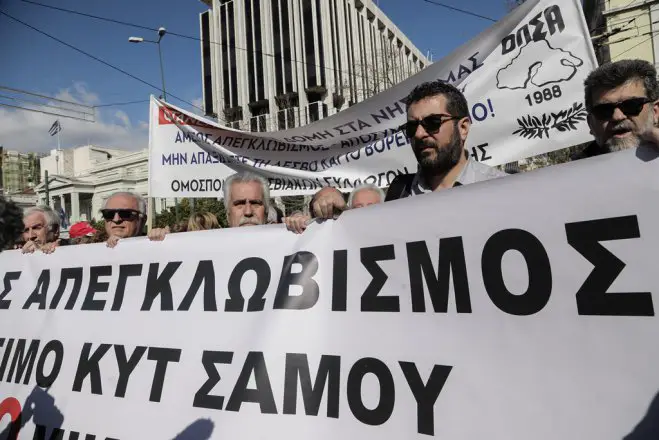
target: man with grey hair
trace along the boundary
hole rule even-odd
[[[225,180],[224,187],[224,203],[227,213],[228,227],[234,227],[261,225],[266,224],[270,207],[270,194],[268,181],[260,175],[250,172],[240,172],[230,176]]]
[[[105,222],[105,227],[108,238],[106,243],[108,247],[113,248],[118,244],[121,239],[135,237],[141,235],[147,218],[147,208],[145,199],[141,196],[135,193],[129,192],[116,192],[106,199],[101,210],[102,215]]]
[[[380,188],[373,184],[364,184],[355,188],[349,195],[347,205],[348,209],[357,209],[372,205],[381,203],[385,201],[385,192]],[[284,222],[289,230],[299,234],[303,232],[311,221],[311,217],[307,215],[298,212],[284,218]]]
[[[643,141],[659,145],[659,134],[656,126],[659,121],[659,93],[656,68],[645,60],[622,60],[603,65],[591,72],[585,80],[585,101],[588,114],[587,121],[595,140],[580,153],[571,157],[574,160],[638,146]]]
[[[37,249],[47,254],[53,253],[59,245],[60,227],[60,218],[54,210],[47,206],[38,206],[29,208],[23,213],[23,224],[24,222],[23,236],[24,244],[22,248],[22,253],[34,253]]]
[[[384,202],[385,198],[385,194],[383,190],[374,184],[364,184],[354,189],[350,194],[348,200],[348,208],[353,209],[360,208]]]

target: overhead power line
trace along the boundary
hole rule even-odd
[[[94,108],[107,107],[113,106],[128,105],[142,103],[148,102],[151,100],[147,99],[145,100],[141,100],[125,102],[114,103],[97,105],[93,106]]]
[[[473,12],[458,8],[448,5],[435,1],[431,0],[423,0],[424,2],[448,9],[468,15],[494,22],[499,21],[493,18],[481,15]]]
[[[624,54],[632,50],[642,44],[647,42],[648,41],[653,38],[654,34],[655,34],[659,31],[653,31],[655,32],[651,32],[644,34],[643,34],[639,36],[648,35],[649,33],[650,36],[644,40],[633,46],[620,53],[613,58],[611,59],[613,60],[618,58]]]
[[[18,97],[14,97],[0,94],[0,99],[6,99],[19,102],[24,102],[24,103],[37,105],[40,107],[50,108],[79,114],[93,117],[94,115],[93,113],[89,113],[82,111],[74,110],[46,104],[33,100]]]
[[[35,109],[29,108],[13,105],[2,103],[0,103],[0,106],[29,111],[44,114],[65,118],[74,119],[86,122],[95,122],[94,120],[90,120],[83,118],[51,112]]]
[[[19,23],[57,42],[101,63],[106,66],[138,81],[156,90],[161,91],[161,88],[142,79],[118,67],[95,56],[81,49],[54,36],[31,25],[8,14],[2,10],[0,10],[0,15],[3,15],[14,21]],[[188,101],[169,93],[170,96],[193,107],[203,111],[204,110]]]
[[[63,12],[112,23],[136,28],[149,31],[158,32],[157,28],[147,26],[143,25],[80,12],[73,10],[44,4],[28,0],[21,0],[26,3]],[[355,72],[352,73],[348,71],[304,61],[291,57],[290,61],[300,65],[317,67],[327,71],[342,73],[349,76],[366,79],[366,77]],[[229,48],[246,52],[251,54],[254,53],[273,58],[278,57],[274,54],[254,49],[252,50],[232,44],[227,44],[209,40],[209,44],[228,47]],[[173,36],[190,40],[197,42],[204,42],[201,38],[195,36],[178,33],[168,30],[167,35]]]
[[[0,90],[4,92],[0,94],[0,106],[28,111],[89,122],[95,122],[95,112],[93,107],[76,102],[69,101],[19,89],[0,85]],[[9,103],[2,101],[11,101]]]

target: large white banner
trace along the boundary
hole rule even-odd
[[[236,170],[251,169],[269,178],[273,195],[313,194],[323,186],[333,186],[347,191],[365,182],[387,187],[398,173],[416,173],[416,161],[405,134],[398,129],[406,120],[406,108],[402,101],[415,86],[423,82],[440,79],[458,86],[466,94],[473,123],[466,147],[473,159],[492,165],[496,165],[585,142],[590,139],[583,100],[583,79],[597,65],[579,0],[529,0],[480,35],[445,58],[396,86],[333,116],[309,125],[285,131],[266,133],[252,133],[228,129],[169,104],[152,99],[150,118],[150,195],[157,197],[220,197],[224,179]]]
[[[659,303],[656,250],[659,245],[659,157],[649,150],[627,151],[344,213],[338,220],[313,226],[301,237],[285,231],[281,225],[173,234],[160,243],[133,238],[110,250],[102,244],[60,248],[52,255],[23,255],[15,251],[0,253],[0,432],[20,429],[19,439],[47,439],[54,428],[65,431],[65,438],[176,439],[423,439],[431,436],[453,440],[658,439],[659,406],[659,321],[655,310]]]

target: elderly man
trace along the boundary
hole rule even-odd
[[[106,243],[108,247],[113,248],[118,244],[121,239],[135,237],[141,235],[147,218],[146,201],[140,195],[129,192],[119,192],[114,194],[105,200],[101,213],[105,221],[105,226],[108,239]]]
[[[407,111],[407,123],[401,127],[409,139],[418,163],[418,173],[397,176],[387,191],[386,201],[424,194],[504,176],[506,173],[470,159],[464,147],[471,125],[466,98],[457,88],[438,80],[421,84],[411,91],[406,99]],[[346,209],[346,204],[339,191],[334,188],[328,187],[322,189],[316,194],[312,203],[315,217],[330,218]],[[287,224],[292,222],[288,219]]]
[[[266,224],[270,207],[270,199],[269,184],[267,180],[259,175],[249,172],[243,172],[234,174],[227,178],[224,185],[224,203],[226,210],[228,223],[229,227],[236,227],[260,225]]]
[[[380,203],[385,201],[385,194],[383,190],[375,185],[371,184],[364,184],[366,185],[359,186],[352,191],[348,199],[348,208],[353,209],[360,208]]]
[[[580,153],[573,156],[573,160],[589,157],[638,146],[641,140],[654,144],[659,144],[659,134],[656,126],[659,120],[659,91],[657,83],[657,72],[653,65],[643,60],[623,60],[605,64],[591,72],[585,81],[585,100],[588,113],[588,123],[595,140]]]
[[[375,185],[371,184],[364,184],[354,189],[349,195],[347,205],[348,209],[355,209],[381,203],[385,201],[385,194],[383,190]],[[307,215],[299,213],[295,213],[285,219],[284,223],[286,224],[288,229],[298,234],[303,232],[311,221],[311,217]]]
[[[60,216],[49,207],[45,206],[30,207],[23,213],[23,222],[24,226],[23,233],[23,238],[24,244],[22,248],[22,253],[34,253],[37,249],[47,254],[53,253],[59,245],[60,227]]]
[[[266,225],[268,222],[271,205],[268,180],[254,173],[248,172],[241,172],[229,176],[224,183],[224,202],[229,228],[247,226]],[[157,228],[149,232],[148,236],[151,241],[162,241],[170,232],[170,228]]]

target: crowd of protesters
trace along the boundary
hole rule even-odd
[[[237,173],[227,179],[223,190],[228,228],[284,223],[291,232],[302,233],[313,220],[336,218],[341,212],[401,198],[421,195],[506,176],[504,172],[471,159],[466,152],[465,145],[471,126],[466,98],[458,89],[440,80],[418,85],[407,98],[407,122],[402,127],[410,141],[412,150],[418,162],[418,172],[397,176],[386,192],[374,185],[365,185],[354,189],[346,200],[342,193],[331,187],[323,188],[314,195],[309,205],[309,214],[294,212],[283,218],[283,212],[271,202],[268,181],[261,176],[250,172]],[[659,147],[659,91],[655,67],[644,60],[624,60],[603,65],[590,73],[585,82],[585,102],[588,113],[587,122],[595,140],[571,159],[577,160],[637,146],[643,142]],[[220,228],[220,221],[211,213],[202,213],[191,216],[187,222],[178,223],[172,228],[155,228],[145,234],[147,216],[146,202],[139,194],[120,192],[112,195],[104,203],[101,214],[105,222],[105,230],[98,231],[84,221],[70,226],[68,243],[60,238],[60,217],[49,207],[34,207],[23,212],[21,222],[20,211],[15,205],[0,198],[0,249],[21,248],[23,253],[53,253],[59,245],[103,242],[112,249],[124,239],[144,235],[155,241],[164,240],[168,234]]]

